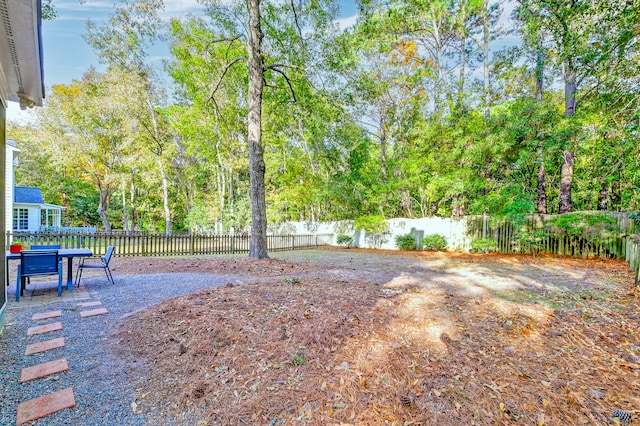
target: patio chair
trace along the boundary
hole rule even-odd
[[[50,245],[31,245],[31,250],[46,250],[57,249],[61,249],[61,245],[59,244],[54,244]]]
[[[16,301],[19,301],[26,286],[25,279],[33,276],[58,275],[58,296],[62,297],[62,261],[58,259],[58,250],[23,250],[20,255],[21,262],[18,266],[17,272],[16,293]]]
[[[109,263],[113,254],[115,250],[115,246],[108,246],[106,253],[104,257],[100,256],[84,257],[80,259],[78,266],[78,271],[76,277],[76,284],[79,288],[82,273],[85,268],[90,269],[104,269],[108,281],[115,285],[113,277],[109,268]]]
[[[52,244],[50,245],[31,245],[30,250],[45,250],[60,249],[62,245],[58,244]],[[27,277],[27,284],[30,284],[30,277]]]

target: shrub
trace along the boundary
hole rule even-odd
[[[365,242],[370,245],[378,248],[388,241],[390,234],[387,223],[383,216],[375,215],[368,216],[362,216],[354,221],[354,229],[359,230],[365,230]]]
[[[475,238],[471,243],[471,251],[482,253],[484,253],[496,251],[497,245],[496,240],[489,238]]]
[[[438,251],[445,250],[447,246],[447,241],[446,237],[440,234],[431,234],[425,236],[422,241],[422,243],[424,250],[433,250]]]
[[[338,245],[343,245],[350,246],[353,241],[353,237],[343,234],[341,234],[337,236],[337,240],[336,241]]]
[[[354,221],[354,229],[361,229],[368,233],[384,233],[387,229],[387,224],[383,216],[377,215],[371,215],[367,216],[362,216],[358,218]]]
[[[396,236],[395,241],[397,247],[401,250],[415,250],[416,246],[416,240],[413,234],[406,234],[404,235],[400,235]]]

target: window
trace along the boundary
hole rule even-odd
[[[41,216],[41,226],[46,227],[55,227],[60,226],[60,210],[51,209],[47,209],[42,211]]]
[[[28,230],[28,209],[24,208],[15,208],[13,215],[13,230]]]

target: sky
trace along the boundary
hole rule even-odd
[[[105,69],[91,49],[81,36],[86,32],[86,23],[89,18],[98,24],[107,20],[114,11],[114,0],[53,0],[58,15],[57,19],[42,22],[42,39],[44,59],[44,81],[47,89],[54,85],[68,85],[74,80],[80,79],[85,72],[92,66],[99,70]],[[202,6],[195,0],[165,0],[165,9],[164,14],[168,17],[184,16],[190,13],[196,15],[202,10]],[[339,0],[340,8],[339,22],[342,29],[356,22],[357,8],[355,0]],[[7,121],[22,123],[30,121],[31,117],[31,110],[21,111],[17,103],[11,101],[7,110]],[[168,48],[159,46],[153,53],[151,60],[160,62],[168,53]]]

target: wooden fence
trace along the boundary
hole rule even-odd
[[[625,257],[627,246],[625,237],[635,230],[626,217],[611,215],[618,224],[610,224],[610,227],[590,228],[585,225],[583,231],[576,228],[561,229],[551,223],[556,216],[547,216],[533,215],[529,216],[523,221],[516,223],[511,220],[493,220],[486,216],[470,216],[466,218],[466,238],[472,240],[478,238],[489,238],[495,240],[497,251],[503,253],[547,253],[580,257],[593,257],[620,258]]]
[[[609,226],[593,227],[585,226],[580,229],[560,229],[553,225],[553,220],[559,216],[548,216],[532,215],[517,224],[510,220],[494,221],[485,216],[472,216],[466,218],[467,238],[492,238],[497,244],[496,250],[503,253],[546,253],[584,257],[625,258],[635,275],[635,284],[640,285],[640,236],[636,225],[629,217],[629,213],[606,213],[613,218]]]
[[[127,235],[123,233],[98,233],[44,232],[31,233],[7,232],[6,237],[7,248],[13,240],[21,240],[28,248],[32,245],[46,245],[59,244],[61,248],[90,248],[94,254],[104,254],[107,246],[116,246],[115,254],[119,256],[167,256],[225,254],[243,254],[249,252],[250,240],[250,235],[216,235],[176,234],[169,236],[162,234],[137,233],[133,235]],[[267,240],[268,251],[279,251],[305,249],[326,245],[332,240],[332,235],[268,235]]]
[[[640,236],[635,235],[625,238],[625,243],[626,249],[625,258],[627,262],[629,262],[630,267],[635,273],[635,285],[640,285]]]

